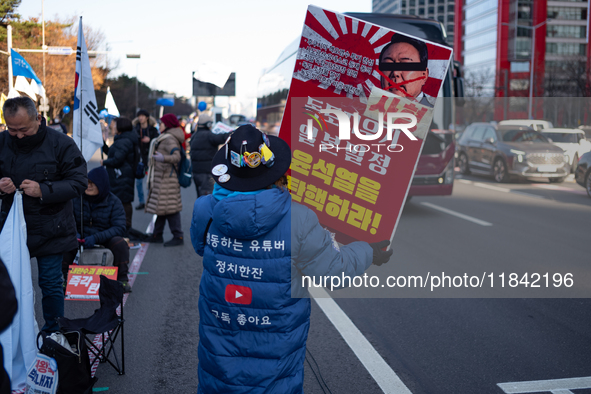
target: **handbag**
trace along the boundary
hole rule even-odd
[[[84,339],[84,335],[80,331],[60,332],[50,335],[43,331],[38,334],[37,341],[37,345],[39,348],[39,338],[42,337],[42,344],[39,350],[42,354],[49,356],[56,360],[59,376],[57,394],[91,394],[96,379],[91,376],[91,369],[87,346]]]

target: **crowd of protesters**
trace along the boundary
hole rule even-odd
[[[300,285],[302,276],[347,275],[360,275],[373,264],[380,265],[391,259],[392,251],[383,250],[390,241],[371,244],[361,241],[338,247],[329,231],[321,227],[314,211],[292,202],[287,186],[287,174],[291,161],[291,151],[287,143],[248,124],[228,133],[212,133],[213,119],[202,113],[190,138],[190,154],[197,199],[194,204],[190,233],[193,248],[203,259],[199,306],[199,393],[224,392],[265,392],[282,393],[302,391],[305,352],[310,318],[310,302]],[[80,249],[101,246],[111,250],[119,281],[126,292],[132,291],[128,281],[130,251],[128,239],[133,234],[132,217],[135,188],[138,200],[137,209],[156,216],[153,232],[141,240],[166,246],[180,246],[185,243],[180,214],[183,209],[178,173],[189,129],[173,114],[162,115],[158,131],[156,121],[146,110],[139,110],[134,120],[122,117],[111,120],[112,144],[104,143],[103,152],[107,154],[98,167],[87,173],[87,164],[74,141],[61,131],[48,126],[30,98],[19,97],[6,100],[3,109],[8,132],[0,132],[0,196],[1,200],[0,228],[6,218],[17,190],[22,190],[29,254],[37,260],[45,324],[41,330],[51,333],[60,330],[56,319],[64,315],[64,280]],[[254,274],[243,282],[262,296],[253,297],[249,306],[228,298],[226,289],[234,283],[231,276],[220,275],[219,260],[238,263]],[[254,329],[239,324],[227,327],[210,313],[213,307],[237,314],[264,312],[263,325]],[[0,260],[0,289],[3,298],[0,330],[9,325],[16,310],[11,300],[14,292]],[[254,252],[252,248],[237,249],[222,248],[209,240],[215,238],[253,245],[274,242],[275,247]],[[165,243],[163,233],[167,221],[174,237]],[[5,370],[0,369],[0,390],[7,387]],[[275,329],[267,330],[264,318],[275,323]],[[255,272],[271,274],[262,282]],[[258,152],[259,161],[250,161],[252,152]],[[148,193],[144,199],[144,174]]]

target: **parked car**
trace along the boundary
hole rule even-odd
[[[513,126],[525,126],[530,127],[535,130],[538,131],[549,128],[553,128],[553,124],[551,122],[543,120],[521,119],[516,119],[514,120],[505,120],[498,122],[498,125],[504,126],[508,125]]]
[[[589,197],[591,198],[591,152],[587,152],[581,156],[575,171],[575,179],[577,183],[585,188]]]
[[[525,126],[494,125],[490,123],[472,123],[465,131],[457,143],[458,149],[458,165],[462,174],[468,174],[472,172],[493,175],[496,182],[508,182],[511,177],[528,178],[549,178],[551,182],[563,182],[570,171],[569,166],[562,149],[552,144],[539,132]]]
[[[228,121],[229,124],[234,127],[238,127],[240,125],[245,123],[246,121],[246,117],[245,115],[237,114],[233,114],[229,116]]]
[[[591,151],[591,142],[586,140],[584,131],[579,129],[555,128],[541,129],[541,131],[546,138],[548,138],[551,143],[563,149],[570,166],[572,172],[575,172],[579,158],[585,153]]]

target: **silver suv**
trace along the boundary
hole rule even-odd
[[[511,177],[530,178],[549,178],[551,182],[563,182],[570,171],[570,167],[562,149],[552,144],[541,133],[526,126],[496,125],[488,123],[474,123],[468,126],[457,143],[458,165],[462,174],[467,174],[471,172],[492,175],[497,182],[508,182]]]

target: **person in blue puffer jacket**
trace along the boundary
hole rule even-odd
[[[113,265],[118,267],[117,280],[122,283],[125,292],[132,292],[128,280],[129,246],[124,237],[126,233],[126,219],[123,205],[117,196],[110,191],[109,175],[104,167],[98,167],[88,172],[88,187],[83,197],[83,215],[81,215],[81,201],[80,197],[73,199],[74,214],[79,242],[86,248],[92,248],[96,245],[101,245],[111,250],[113,254]],[[65,279],[69,268],[76,256],[78,248],[64,254],[62,265],[62,272]]]
[[[355,242],[339,248],[333,241],[331,234],[320,226],[316,214],[308,208],[293,202],[285,186],[287,182],[286,172],[291,162],[291,152],[287,143],[276,137],[266,135],[251,125],[243,125],[236,130],[212,160],[212,173],[216,182],[213,194],[201,197],[195,202],[191,228],[191,239],[195,250],[203,259],[204,268],[200,283],[199,312],[199,341],[198,393],[302,393],[304,365],[311,307],[309,298],[301,298],[301,275],[361,275],[373,262],[380,265],[390,258],[392,251],[381,251],[390,241],[373,244]]]

